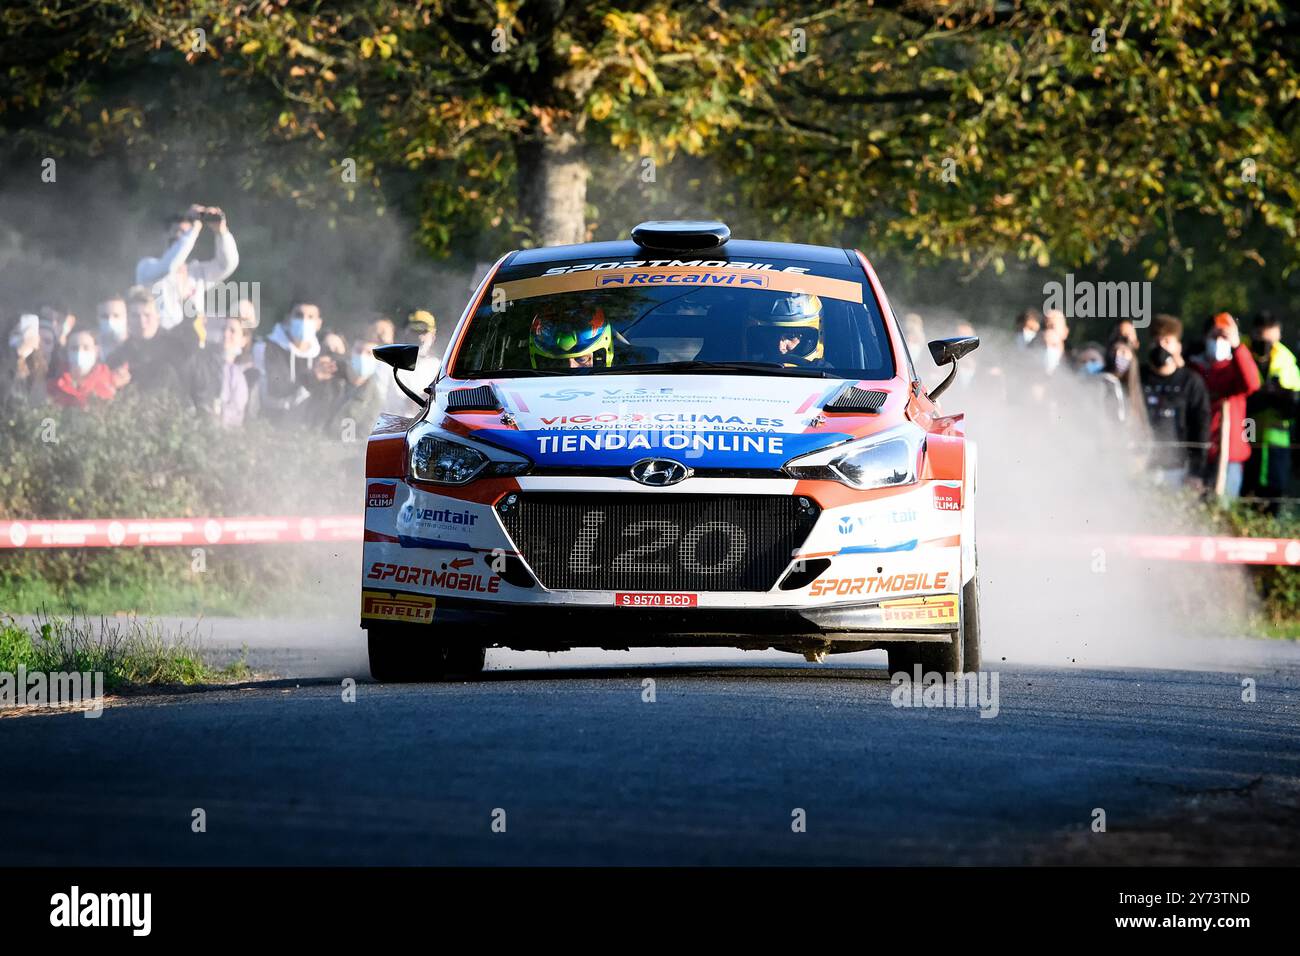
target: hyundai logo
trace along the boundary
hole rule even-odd
[[[630,473],[632,478],[642,484],[661,487],[676,484],[693,475],[693,469],[678,462],[666,459],[644,459],[632,465]]]

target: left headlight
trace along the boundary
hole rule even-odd
[[[925,443],[925,432],[913,425],[907,424],[858,440],[793,459],[783,468],[792,478],[834,480],[859,490],[905,485],[917,482],[921,472]]]
[[[430,427],[422,433],[410,435],[409,471],[413,479],[444,485],[461,485],[480,477],[501,477],[522,474],[532,465],[528,459],[502,450],[471,442]]]

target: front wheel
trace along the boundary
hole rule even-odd
[[[370,672],[375,681],[386,683],[433,682],[454,678],[472,678],[481,673],[485,659],[485,646],[458,640],[432,640],[426,631],[398,625],[391,627],[371,627],[367,634]]]

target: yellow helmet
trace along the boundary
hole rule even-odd
[[[751,356],[771,356],[779,360],[789,360],[788,364],[821,360],[824,352],[822,333],[822,303],[817,295],[804,293],[793,293],[778,298],[766,315],[750,318],[747,330],[747,345]],[[791,347],[782,348],[782,343],[796,338],[798,343]]]

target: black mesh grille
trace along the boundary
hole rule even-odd
[[[842,412],[877,413],[888,398],[888,393],[883,391],[862,389],[856,386],[850,386],[839,393],[834,400],[824,406],[825,411]]]
[[[501,518],[522,555],[546,588],[558,589],[629,591],[765,591],[772,588],[817,519],[817,505],[792,496],[717,496],[675,494],[519,493],[517,501]]]
[[[491,385],[483,385],[478,387],[454,389],[447,394],[447,412],[476,410],[493,411],[500,409],[501,405]]]

